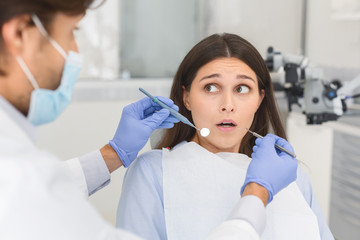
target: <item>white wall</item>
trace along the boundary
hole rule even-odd
[[[271,45],[285,53],[300,54],[301,42],[302,0],[275,0],[271,1],[255,0],[250,1],[244,0],[199,0],[199,16],[200,20],[199,39],[214,33],[230,32],[241,35],[255,45],[261,54],[265,55],[267,47]],[[306,53],[312,63],[316,65],[335,68],[337,70],[360,69],[360,17],[347,19],[336,17],[336,10],[331,2],[339,0],[322,0],[312,1],[308,0],[308,9]],[[81,29],[78,35],[79,47],[86,59],[84,70],[81,76],[87,79],[92,78],[99,79],[114,79],[119,77],[120,65],[120,15],[121,0],[107,0],[104,5],[97,9],[89,11],[80,25]]]
[[[119,77],[120,61],[119,55],[120,53],[120,18],[119,14],[120,4],[120,0],[106,0],[100,8],[87,11],[87,13],[79,25],[80,30],[77,32],[76,36],[80,51],[84,58],[84,65],[80,77],[88,79],[114,79]]]
[[[322,66],[350,69],[355,67],[360,73],[360,18],[340,19],[335,16],[336,9],[332,8],[331,0],[321,0],[313,1],[309,0],[308,2],[309,6],[308,21],[307,55],[313,63]]]
[[[267,47],[271,45],[284,52],[293,53],[300,53],[301,0],[276,0],[272,1],[254,0],[250,1],[242,0],[199,0],[199,6],[198,13],[199,23],[198,36],[199,40],[214,33],[221,33],[226,32],[238,34],[251,42],[259,51],[263,56],[266,53]],[[120,49],[121,19],[121,0],[106,0],[104,5],[97,9],[88,11],[87,14],[80,24],[80,30],[77,35],[79,46],[85,60],[84,65],[84,69],[81,73],[81,78],[86,79],[116,79],[120,77],[120,71],[121,67],[120,54],[123,49]],[[185,42],[189,36],[183,36]],[[190,16],[184,16],[185,19]],[[166,36],[167,32],[162,35]]]
[[[210,0],[205,2],[204,6],[208,11],[204,13],[203,37],[207,36],[213,33],[218,33],[226,32],[238,34],[252,43],[262,55],[265,55],[267,49],[270,45],[284,52],[296,54],[300,54],[301,16],[302,6],[300,0],[275,0],[271,1],[255,0],[250,1],[246,0]]]

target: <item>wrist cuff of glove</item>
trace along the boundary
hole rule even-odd
[[[250,179],[246,179],[241,189],[240,195],[242,195],[245,188],[248,183],[252,182],[256,183],[264,187],[268,192],[269,197],[268,198],[268,205],[273,199],[273,192],[272,188],[269,184],[264,181],[260,179],[254,179],[248,178]]]
[[[109,144],[116,152],[120,159],[123,164],[123,165],[126,169],[130,164],[131,163],[126,153],[126,152],[121,149],[117,147],[116,143],[112,140],[111,141],[110,139]]]

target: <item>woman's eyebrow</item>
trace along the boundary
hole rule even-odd
[[[240,74],[235,77],[238,79],[247,79],[252,81],[255,82],[255,80],[251,77],[247,75],[243,74]],[[207,76],[202,77],[200,80],[201,81],[206,79],[219,77],[222,76],[218,73],[214,73],[216,74],[212,74]]]
[[[213,74],[206,76],[203,77],[199,80],[201,81],[205,79],[213,78],[218,77],[220,77],[220,74],[216,73],[214,74]]]
[[[237,79],[248,79],[253,81],[254,82],[256,81],[251,77],[247,75],[241,74],[239,75],[237,75]]]

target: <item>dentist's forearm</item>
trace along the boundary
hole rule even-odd
[[[264,204],[265,207],[267,205],[269,196],[268,192],[265,187],[262,186],[254,182],[249,182],[251,183],[247,184],[242,195],[242,197],[249,195],[253,195],[261,199],[261,200]]]
[[[121,167],[123,164],[121,160],[115,151],[109,144],[106,145],[100,149],[100,151],[102,155],[110,173],[111,173]]]

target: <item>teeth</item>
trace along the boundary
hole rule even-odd
[[[224,126],[231,126],[229,127],[234,126],[236,126],[232,123],[228,122],[222,122],[224,123],[220,123],[219,125]]]

